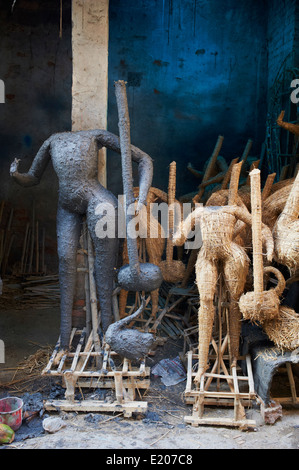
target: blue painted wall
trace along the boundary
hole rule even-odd
[[[132,142],[151,155],[155,161],[154,185],[167,190],[168,166],[174,159],[178,162],[177,195],[195,190],[198,182],[185,168],[190,160],[196,168],[201,168],[212,152],[219,134],[225,137],[222,154],[228,161],[242,152],[249,137],[254,140],[253,154],[259,155],[261,144],[265,136],[265,128],[267,89],[267,52],[266,48],[267,12],[264,1],[241,2],[237,0],[146,0],[111,0],[110,5],[109,89],[108,129],[118,134],[116,105],[113,82],[122,78],[128,82],[128,98],[131,122],[131,134]],[[117,158],[108,162],[108,178],[111,188],[118,192],[123,188],[119,176],[119,162]]]

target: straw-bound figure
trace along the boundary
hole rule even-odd
[[[244,248],[233,241],[236,231],[237,222],[241,221],[251,226],[252,221],[250,213],[245,209],[236,205],[229,205],[221,207],[198,207],[182,222],[174,236],[173,243],[179,246],[183,245],[187,239],[190,232],[200,229],[203,243],[198,255],[196,263],[196,278],[200,299],[200,306],[198,314],[199,330],[199,343],[198,347],[199,363],[195,381],[199,382],[208,366],[208,356],[215,312],[213,303],[216,290],[218,277],[221,268],[224,276],[225,283],[230,295],[230,304],[228,325],[229,329],[229,342],[231,362],[232,367],[236,365],[239,349],[239,339],[241,327],[241,315],[238,304],[239,299],[244,289],[249,266],[249,259]],[[272,261],[274,245],[271,233],[267,226],[263,225],[262,233],[268,261]]]

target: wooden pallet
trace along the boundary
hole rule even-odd
[[[221,352],[219,356],[219,347],[213,339],[212,344],[216,354],[210,356],[210,362],[215,361],[210,371],[203,374],[199,387],[194,381],[196,373],[193,369],[193,363],[198,360],[198,355],[191,351],[187,352],[187,381],[184,395],[186,403],[193,406],[191,416],[185,416],[184,421],[193,426],[205,425],[237,427],[241,429],[247,429],[256,426],[256,422],[246,418],[245,407],[251,406],[252,402],[256,397],[254,390],[254,386],[250,356],[246,356],[247,376],[240,375],[239,370],[235,367],[231,367],[231,375],[228,371],[225,362],[227,358],[224,353],[228,343],[228,336],[225,336],[224,340],[221,346]],[[204,416],[205,407],[216,407],[216,411],[220,407],[233,407],[234,411],[233,416],[229,417],[218,417],[212,416],[210,412],[208,417]],[[239,383],[242,382],[242,390],[240,390]]]
[[[125,417],[131,417],[133,413],[146,413],[147,403],[143,401],[135,401],[137,395],[141,398],[140,390],[150,388],[150,368],[145,366],[145,361],[141,361],[139,367],[133,367],[131,361],[125,358],[123,360],[106,345],[96,352],[95,344],[93,340],[93,332],[86,339],[86,328],[82,330],[72,329],[71,341],[73,346],[68,353],[57,360],[60,343],[59,339],[48,363],[41,374],[61,377],[66,390],[64,400],[47,400],[44,405],[46,410],[51,411],[59,409],[64,411],[105,412],[123,412]],[[112,403],[96,400],[75,400],[75,388],[98,388],[111,389],[115,391],[116,400]]]

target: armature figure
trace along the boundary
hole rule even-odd
[[[212,207],[198,207],[181,223],[173,241],[175,245],[183,245],[188,237],[189,232],[195,228],[201,229],[202,240],[203,244],[199,252],[196,264],[196,278],[200,299],[200,306],[198,314],[199,330],[199,343],[198,347],[199,363],[195,381],[199,382],[208,365],[208,356],[215,311],[213,304],[220,266],[222,267],[226,285],[230,295],[229,330],[229,338],[231,366],[235,366],[237,361],[239,349],[239,339],[241,327],[241,315],[238,304],[239,299],[244,290],[249,264],[249,259],[244,249],[233,241],[236,223],[240,220],[251,226],[251,216],[247,209],[236,206]],[[272,261],[273,253],[273,241],[270,230],[264,224],[263,235],[267,250],[267,259]]]
[[[104,130],[89,130],[91,131],[68,132],[55,134],[45,141],[35,157],[28,173],[23,174],[18,172],[19,159],[13,162],[10,169],[11,175],[17,183],[25,187],[37,185],[50,159],[52,159],[53,166],[59,181],[59,194],[57,218],[57,230],[59,265],[59,276],[61,296],[61,349],[66,351],[69,347],[73,301],[76,278],[76,255],[83,216],[86,216],[88,227],[93,241],[95,252],[95,275],[101,312],[102,327],[104,334],[112,321],[112,298],[114,270],[116,266],[118,249],[117,226],[117,198],[100,184],[97,177],[97,158],[99,148],[106,147],[120,154],[120,146],[118,137]],[[139,194],[138,205],[144,204],[152,181],[153,167],[151,157],[132,145],[132,159],[139,164]],[[96,224],[104,214],[98,213],[97,206],[102,203],[110,205],[114,210],[115,233],[113,237],[99,238],[96,234]]]

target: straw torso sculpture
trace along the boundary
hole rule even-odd
[[[199,363],[195,381],[199,382],[208,365],[208,356],[215,312],[213,303],[220,267],[222,267],[226,285],[230,295],[230,308],[228,326],[229,326],[231,366],[236,365],[239,351],[239,340],[241,324],[241,315],[238,304],[239,298],[243,292],[249,266],[249,259],[244,248],[233,241],[235,225],[239,219],[250,226],[252,222],[251,215],[246,209],[234,205],[221,207],[198,207],[181,223],[173,239],[174,245],[182,245],[186,240],[190,231],[200,226],[203,244],[199,252],[196,264],[196,278],[200,299],[200,306],[198,314],[199,330],[199,343],[198,347]],[[268,260],[272,261],[273,251],[273,241],[270,230],[263,225],[263,237],[266,247]]]

